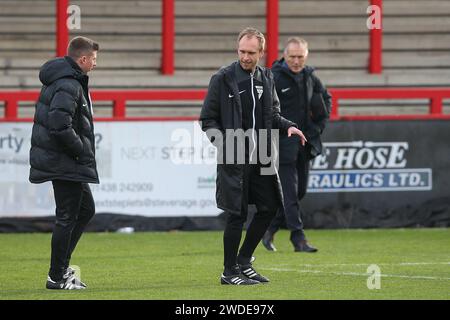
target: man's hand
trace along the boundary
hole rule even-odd
[[[299,136],[301,140],[301,144],[304,146],[307,141],[306,137],[304,135],[301,130],[293,126],[291,128],[290,126],[287,132],[289,138],[292,135],[297,135]]]

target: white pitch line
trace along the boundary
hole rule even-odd
[[[403,263],[399,263],[399,265],[407,265],[405,266],[412,265],[440,265],[438,264],[445,265],[450,265],[450,262],[434,262],[436,263],[428,262],[415,262],[417,263],[411,262],[405,262]]]
[[[450,262],[405,262],[401,263],[369,263],[347,264],[298,264],[298,266],[305,267],[330,267],[349,266],[368,266],[372,264],[375,264],[379,266],[405,266],[426,265],[450,265]],[[286,266],[288,265],[282,264],[278,265],[281,266]]]
[[[344,276],[360,276],[367,277],[372,275],[368,273],[343,272],[328,272],[317,270],[304,270],[292,269],[272,268],[268,268],[260,267],[260,269],[281,272],[290,272],[309,273],[324,274]],[[444,277],[422,276],[411,276],[403,275],[385,274],[381,273],[379,277],[392,277],[399,278],[414,279],[437,280],[450,280],[450,278]]]

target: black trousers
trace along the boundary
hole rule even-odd
[[[249,263],[254,251],[262,238],[271,220],[272,220],[280,206],[280,202],[278,198],[277,193],[274,176],[260,175],[260,165],[245,165],[244,170],[243,192],[241,214],[239,215],[227,213],[227,220],[223,238],[224,250],[224,263],[225,271],[232,269],[237,263],[244,264]],[[258,209],[248,227],[243,244],[239,250],[243,227],[247,219],[249,203],[254,203]]]
[[[89,185],[85,183],[58,180],[52,181],[56,206],[56,219],[51,242],[51,262],[49,274],[54,281],[59,281],[62,277],[66,268],[68,267],[73,252],[81,236],[84,229],[95,213],[95,205]]]
[[[284,223],[286,220],[286,226],[294,235],[297,241],[300,240],[305,240],[305,236],[303,228],[303,223],[301,217],[301,209],[300,202],[306,194],[310,167],[310,160],[308,148],[300,147],[297,159],[297,162],[280,164],[279,173],[283,191],[284,203],[284,209],[281,207],[278,211],[275,217],[271,222],[268,228],[268,232],[272,234],[276,233]]]

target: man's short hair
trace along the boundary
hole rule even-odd
[[[90,55],[95,51],[99,51],[99,44],[90,39],[85,37],[79,36],[77,36],[70,41],[68,48],[68,55],[73,58],[76,59],[80,58],[82,56],[86,55]]]
[[[248,27],[243,30],[240,33],[238,37],[238,44],[243,37],[246,36],[250,38],[255,37],[257,38],[259,42],[259,46],[260,50],[261,51],[265,49],[265,39],[264,35],[260,31],[255,28],[251,27]]]
[[[305,39],[298,37],[290,37],[292,38],[288,38],[288,39],[285,46],[284,53],[287,53],[287,49],[290,44],[296,44],[300,46],[302,46],[306,48],[307,52],[309,51],[308,48],[308,43]]]

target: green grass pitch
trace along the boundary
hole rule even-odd
[[[308,230],[307,234],[312,244],[320,249],[317,253],[294,253],[289,240],[289,233],[283,230],[276,234],[275,242],[278,252],[268,252],[260,244],[255,252],[256,260],[253,265],[261,273],[271,279],[271,283],[252,286],[223,286],[218,283],[223,263],[222,232],[146,232],[130,234],[102,233],[85,233],[82,238],[72,258],[72,264],[80,267],[82,280],[88,284],[88,289],[80,291],[52,291],[44,289],[49,262],[51,234],[0,234],[0,299],[132,299],[175,300],[179,299],[256,300],[273,299],[277,300],[328,299],[450,299],[450,229],[372,229],[368,230]],[[376,284],[372,274],[367,272],[368,266],[376,263],[381,272],[379,289],[368,289],[368,276],[372,276],[369,283]]]

